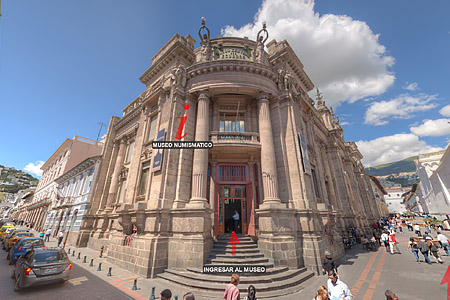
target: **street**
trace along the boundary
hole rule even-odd
[[[4,250],[0,250],[0,299],[18,299],[37,300],[46,299],[50,300],[57,299],[63,299],[67,300],[76,299],[133,299],[114,287],[83,269],[77,265],[73,264],[71,275],[71,279],[67,282],[63,284],[56,283],[52,284],[26,288],[18,292],[14,292],[14,279],[10,279],[14,266],[8,265],[8,260],[5,259],[7,254]]]

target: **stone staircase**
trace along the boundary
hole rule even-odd
[[[256,242],[252,241],[250,237],[243,235],[238,235],[240,243],[236,245],[236,256],[232,256],[232,244],[227,244],[230,238],[230,234],[218,236],[205,266],[263,266],[267,268],[265,273],[240,274],[240,282],[238,286],[241,293],[242,300],[247,294],[248,285],[255,285],[258,298],[274,299],[278,296],[291,294],[299,291],[303,289],[306,280],[314,276],[314,274],[305,268],[291,270],[287,267],[275,267],[272,261],[264,256],[259,250]],[[231,274],[203,274],[202,268],[189,268],[186,270],[174,270],[166,269],[164,273],[158,275],[158,277],[184,286],[190,287],[195,295],[195,289],[207,292],[211,299],[222,299],[226,284],[230,283]]]

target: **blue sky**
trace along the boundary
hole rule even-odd
[[[65,139],[78,135],[96,140],[99,129],[98,122],[108,123],[112,115],[121,116],[121,110],[145,89],[144,85],[137,79],[151,64],[151,57],[176,33],[183,35],[189,34],[196,39],[201,17],[205,17],[213,38],[220,34],[255,37],[262,20],[267,21],[270,38],[287,39],[293,47],[311,78],[321,91],[328,105],[332,105],[340,116],[346,139],[357,142],[368,166],[404,158],[417,153],[439,150],[448,144],[450,131],[446,126],[450,113],[450,91],[448,83],[450,68],[450,22],[448,17],[449,1],[339,1],[282,0],[217,2],[214,6],[211,1],[124,1],[113,0],[44,1],[6,1],[2,3],[2,16],[0,20],[0,164],[35,172],[40,161],[46,161]]]

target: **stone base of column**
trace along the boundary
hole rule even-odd
[[[326,247],[326,244],[323,238],[320,234],[302,234],[303,242],[303,255],[305,267],[306,267],[317,275],[321,274],[322,267],[322,263],[321,258],[322,258],[322,254]],[[328,249],[331,250],[333,249]]]
[[[265,198],[263,204],[259,205],[260,209],[286,209],[288,203],[282,203],[280,199],[278,198]]]
[[[172,207],[174,209],[185,208],[188,202],[189,204],[189,201],[179,199],[175,199]]]
[[[168,269],[175,269],[184,270],[187,268],[202,268],[208,257],[213,247],[213,240],[211,234],[211,228],[213,220],[211,216],[213,211],[210,209],[172,209],[170,213],[172,220],[172,235],[169,240],[168,257]]]
[[[189,202],[187,204],[186,202],[185,208],[190,209],[209,209],[210,207],[210,206],[206,198],[191,198]]]
[[[257,210],[259,226],[258,247],[265,255],[267,257],[273,260],[275,266],[286,266],[293,269],[304,267],[301,242],[299,235],[299,226],[296,217],[296,210],[287,209],[285,204],[279,203],[283,205],[283,208],[270,208],[269,204],[264,207],[262,206]]]

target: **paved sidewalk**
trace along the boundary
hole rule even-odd
[[[346,255],[340,263],[339,272],[340,279],[348,285],[356,299],[370,300],[375,299],[384,299],[384,291],[389,289],[395,292],[400,299],[417,300],[429,299],[431,294],[433,299],[446,299],[446,285],[439,285],[450,262],[450,258],[441,254],[444,264],[437,264],[429,265],[425,263],[418,264],[413,255],[406,247],[410,237],[415,235],[407,230],[402,234],[396,234],[402,254],[392,255],[386,252],[384,246],[375,251],[362,250],[362,246],[358,244],[347,251]],[[132,273],[109,263],[105,256],[99,259],[99,252],[88,248],[76,248],[66,246],[66,250],[70,252],[71,261],[112,285],[138,300],[145,300],[150,298],[152,288],[154,285],[156,299],[160,299],[160,292],[164,289],[168,288],[181,300],[185,293],[192,292],[198,300],[214,299],[202,290],[191,289],[159,279],[148,279]],[[306,287],[298,293],[276,298],[277,300],[312,299],[317,289],[321,284],[326,286],[327,276],[316,276],[306,282]],[[56,238],[51,238],[48,246],[56,246]],[[135,277],[137,281],[137,291],[131,290]],[[112,267],[112,277],[106,276],[110,267]],[[90,259],[94,259],[93,267],[89,267]],[[97,271],[98,265],[101,261],[101,271]],[[83,263],[84,255],[87,262]],[[431,236],[437,236],[434,231]],[[245,295],[240,295],[243,300]],[[80,259],[77,258],[80,252]]]

